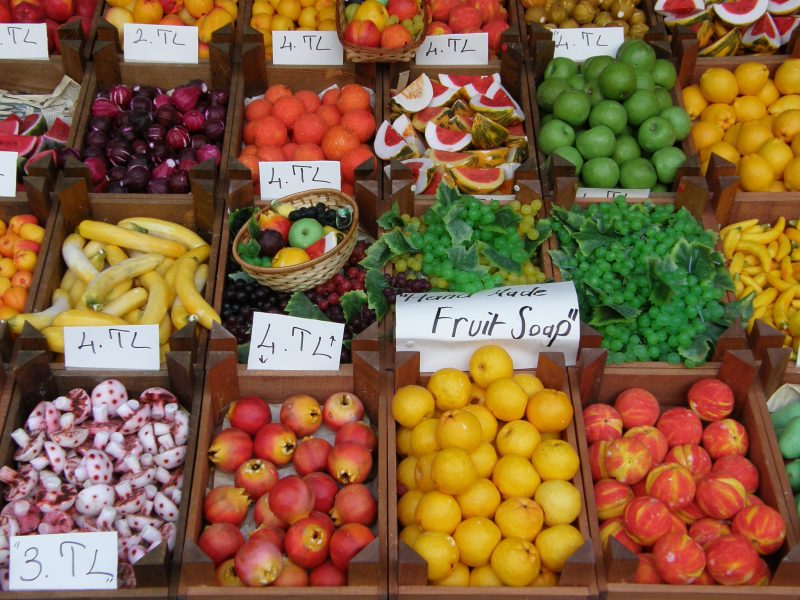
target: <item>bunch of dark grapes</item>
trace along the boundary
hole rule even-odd
[[[288,216],[289,220],[293,222],[303,218],[311,218],[317,220],[321,225],[326,226],[337,227],[337,211],[329,207],[323,203],[318,203],[312,207],[302,207],[291,212]]]
[[[253,312],[261,312],[283,314],[291,294],[283,292],[278,292],[263,286],[254,281],[239,281],[226,281],[223,298],[221,315],[224,327],[237,339],[237,343],[242,344],[249,342]]]
[[[388,285],[384,290],[384,294],[390,304],[394,304],[398,295],[405,293],[419,293],[428,291],[432,288],[430,282],[424,278],[407,278],[402,272],[393,276],[385,273],[384,278]]]

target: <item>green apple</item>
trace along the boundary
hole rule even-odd
[[[323,227],[319,222],[312,218],[303,218],[294,222],[289,231],[288,237],[289,245],[293,247],[305,249],[312,245],[323,237],[324,233]]]

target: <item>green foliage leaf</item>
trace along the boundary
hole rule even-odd
[[[594,307],[590,324],[595,327],[600,327],[614,323],[619,323],[630,322],[637,318],[641,310],[622,304],[602,304]]]
[[[340,297],[340,304],[342,308],[346,322],[350,322],[353,317],[360,315],[363,307],[369,303],[365,292],[361,290],[351,290]]]
[[[286,314],[294,317],[312,319],[324,321],[331,321],[318,306],[312,302],[305,293],[296,290],[292,295],[286,306]]]
[[[231,212],[228,216],[228,224],[230,232],[230,238],[232,242],[235,236],[239,231],[257,210],[253,205],[249,207],[240,208]]]
[[[457,189],[446,184],[440,184],[436,191],[435,202],[443,210],[442,215],[448,210],[450,206],[456,203],[461,197],[460,193]]]
[[[551,214],[553,218],[556,218],[560,221],[569,229],[573,231],[578,231],[582,229],[587,218],[579,208],[575,207],[571,210],[567,210],[559,206],[553,206],[551,210]]]
[[[508,206],[502,206],[495,214],[495,224],[506,230],[517,227],[521,221],[521,217]]]
[[[452,264],[453,269],[474,273],[484,273],[489,270],[487,266],[480,265],[477,244],[472,244],[468,249],[461,246],[448,249],[448,257]]]
[[[727,269],[723,265],[716,268],[714,276],[712,279],[712,285],[725,291],[733,291],[735,288],[733,281]]]
[[[259,236],[261,231],[259,226],[258,221],[254,214],[253,217],[248,221],[247,226],[248,233],[251,238],[255,241]]]
[[[377,241],[367,248],[364,259],[361,260],[359,264],[367,270],[376,269],[380,269],[388,262],[392,255],[391,251],[383,237],[380,237]]]
[[[724,312],[719,322],[723,326],[728,327],[738,319],[745,324],[751,317],[753,313],[753,308],[752,303],[756,294],[752,292],[745,297],[736,301],[729,303],[724,306]]]
[[[388,287],[388,285],[382,274],[376,270],[368,270],[365,281],[366,293],[369,308],[375,312],[376,316],[376,321],[380,322],[385,316],[389,309],[389,304],[384,294],[384,290]]]
[[[678,347],[678,353],[685,361],[699,364],[708,360],[710,354],[713,350],[713,341],[708,335],[700,336],[695,338],[691,346],[686,348]]]
[[[384,234],[381,238],[388,247],[393,256],[400,256],[412,253],[419,248],[413,245],[409,237],[399,230],[393,230],[388,233]]]
[[[397,227],[403,227],[403,222],[400,216],[399,206],[396,202],[392,204],[391,209],[383,214],[377,221],[379,227],[384,230],[388,230]]]
[[[240,281],[250,282],[255,280],[246,272],[244,271],[240,271],[228,274],[227,276],[230,280],[235,281]]]
[[[715,267],[713,259],[713,250],[709,247],[698,242],[689,243],[686,239],[681,239],[675,246],[670,254],[678,268],[685,270],[688,274],[695,275],[699,281],[706,281],[714,276]]]
[[[574,258],[562,250],[558,249],[548,251],[549,255],[554,266],[560,270],[562,274],[562,277],[568,275],[574,268]]]
[[[462,245],[467,242],[471,241],[473,233],[473,228],[462,219],[454,219],[446,223],[446,230],[450,236],[452,245],[456,247]]]
[[[509,258],[501,254],[487,243],[479,240],[478,245],[478,250],[481,256],[487,260],[491,265],[499,269],[518,274],[522,272],[521,265]]]
[[[240,363],[245,364],[248,362],[249,354],[250,343],[249,342],[237,345],[237,362]]]

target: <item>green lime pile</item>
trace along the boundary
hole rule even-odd
[[[708,360],[721,333],[737,319],[745,323],[752,311],[752,296],[727,304],[723,302],[725,291],[734,289],[723,256],[713,249],[718,235],[703,228],[684,208],[676,211],[673,204],[655,205],[649,202],[628,205],[620,195],[614,202],[594,203],[584,210],[576,204],[568,211],[555,205],[551,212],[551,226],[559,241],[559,250],[551,250],[550,255],[564,280],[573,280],[577,290],[582,319],[603,334],[602,346],[609,350],[608,359],[611,363],[658,361],[695,366]]]
[[[542,83],[537,87],[536,98],[543,120],[536,142],[548,160],[555,153],[574,164],[583,186],[597,188],[650,189],[654,191],[667,191],[675,180],[676,173],[686,160],[685,153],[676,145],[690,133],[691,121],[685,109],[673,105],[670,90],[675,86],[677,74],[671,62],[656,58],[654,49],[643,40],[628,40],[620,46],[616,59],[606,56],[592,57],[580,65],[568,58],[555,58],[547,65]]]

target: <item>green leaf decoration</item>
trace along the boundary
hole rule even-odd
[[[250,343],[248,342],[246,343],[237,345],[237,362],[245,364],[248,362],[249,354]]]
[[[297,290],[292,295],[286,306],[285,313],[290,316],[301,318],[313,319],[323,321],[331,321],[320,308],[310,300],[306,294]]]
[[[696,337],[691,346],[686,348],[678,347],[678,353],[685,361],[693,363],[701,364],[708,360],[713,349],[713,341],[708,335]]]
[[[259,236],[261,231],[258,222],[257,218],[254,214],[253,217],[248,221],[247,226],[249,235],[252,240],[256,240]]]
[[[361,314],[362,308],[368,304],[367,294],[361,290],[351,290],[340,297],[340,304],[344,314],[345,322],[350,322],[352,318]]]
[[[394,201],[390,210],[384,213],[377,221],[379,227],[384,230],[388,230],[397,227],[403,227],[403,222],[400,216],[399,205]]]
[[[473,244],[468,249],[461,246],[448,249],[448,257],[452,264],[453,269],[461,270],[466,272],[477,273],[484,273],[488,271],[488,266],[480,265],[477,244]]]
[[[611,324],[629,322],[637,318],[641,311],[635,308],[622,304],[602,304],[594,307],[590,324],[595,327],[600,327]]]
[[[721,325],[728,327],[738,319],[745,324],[751,317],[753,313],[753,308],[752,303],[755,297],[755,293],[753,292],[743,298],[725,305],[723,315],[719,321]]]
[[[389,286],[381,272],[374,270],[368,270],[365,281],[366,292],[369,308],[375,312],[376,316],[376,321],[380,322],[385,316],[389,309],[389,304],[384,294],[384,290]]]
[[[549,255],[554,266],[560,270],[563,277],[567,276],[574,268],[575,259],[565,251],[558,249],[548,251]]]
[[[521,217],[508,206],[504,206],[495,213],[495,224],[505,230],[517,227],[521,221]]]
[[[228,216],[228,224],[230,232],[230,239],[232,242],[236,235],[239,231],[257,210],[253,205],[249,207],[240,208],[231,212]]]
[[[375,269],[380,270],[392,256],[392,253],[385,240],[382,236],[366,250],[365,258],[361,260],[359,264],[366,269],[369,270]]]
[[[648,257],[647,261],[648,267],[648,275],[650,286],[650,290],[649,301],[656,305],[662,305],[669,301],[672,296],[673,290],[671,286],[662,279],[660,268],[664,261],[660,261],[655,257]]]
[[[570,229],[574,231],[579,231],[583,227],[587,217],[581,212],[579,207],[575,206],[571,210],[567,210],[559,206],[553,206],[551,210],[552,217],[559,220]]]
[[[393,230],[388,233],[384,234],[381,238],[388,247],[393,256],[400,256],[413,253],[418,249],[412,244],[410,239],[401,230]]]
[[[698,242],[690,243],[683,238],[676,244],[671,253],[671,256],[678,268],[684,270],[689,274],[694,275],[701,281],[705,281],[713,277],[715,267],[712,256],[713,252],[711,248]]]
[[[437,190],[435,198],[435,204],[439,206],[442,211],[442,214],[446,213],[450,206],[459,201],[462,197],[457,189],[446,184],[440,184]]]
[[[240,271],[228,274],[227,276],[230,280],[235,281],[240,281],[250,282],[255,280],[246,272],[244,271]]]
[[[473,229],[470,225],[460,218],[455,218],[446,223],[446,229],[451,238],[451,242],[454,247],[460,246],[471,241],[473,233]]]
[[[491,265],[499,269],[518,274],[522,273],[522,269],[520,264],[501,254],[487,243],[479,240],[478,245],[478,250],[481,256],[487,260]]]

